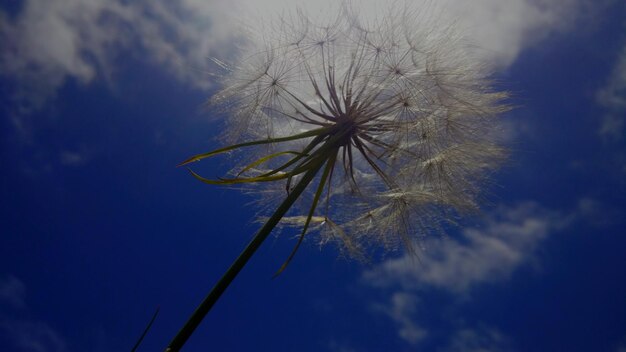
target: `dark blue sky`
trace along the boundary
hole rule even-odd
[[[604,1],[590,12],[587,1],[560,1],[553,15],[571,5],[567,24],[529,26],[510,51],[496,57],[498,86],[511,92],[515,109],[504,116],[512,155],[492,180],[482,214],[468,219],[445,240],[432,238],[422,265],[397,252],[365,264],[343,258],[335,247],[305,243],[288,269],[276,279],[271,278],[295,244],[291,236],[270,237],[204,321],[184,351],[540,351],[626,351],[626,150],[624,140],[626,108],[626,6],[620,1]],[[129,351],[157,306],[161,312],[140,351],[161,351],[257,229],[253,199],[237,190],[202,184],[176,165],[189,156],[219,146],[215,139],[224,128],[220,117],[202,107],[213,88],[197,54],[184,45],[195,44],[193,30],[218,31],[216,18],[178,33],[179,27],[157,27],[172,35],[172,41],[147,40],[142,26],[124,42],[115,35],[135,30],[122,15],[145,16],[137,23],[166,23],[157,5],[141,11],[103,9],[102,3],[78,11],[83,15],[102,10],[98,18],[112,28],[106,37],[78,19],[67,28],[88,28],[75,38],[73,48],[50,33],[50,43],[34,23],[52,23],[75,6],[52,0],[44,21],[27,22],[39,18],[26,10],[42,3],[34,0],[2,2],[0,93],[0,345],[5,352]],[[204,160],[202,167],[218,176],[228,171],[227,159]],[[522,18],[533,4],[507,0],[511,13],[501,18]],[[55,53],[54,48],[77,50],[79,62]],[[174,15],[184,19],[194,7],[181,6]],[[223,3],[202,5],[207,14],[214,8],[227,12]]]

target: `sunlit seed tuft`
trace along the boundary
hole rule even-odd
[[[349,253],[360,257],[367,245],[381,245],[391,250],[401,245],[410,248],[415,241],[430,233],[439,233],[460,214],[476,209],[483,179],[498,166],[505,153],[497,140],[497,116],[508,109],[503,102],[507,94],[492,89],[485,66],[477,61],[452,23],[432,11],[405,7],[392,9],[377,19],[366,19],[345,4],[335,19],[317,22],[300,13],[278,21],[258,37],[251,37],[238,62],[229,67],[222,80],[223,89],[212,98],[211,103],[230,115],[226,139],[232,142],[276,139],[318,130],[320,134],[273,143],[263,143],[245,151],[248,158],[232,172],[238,177],[257,180],[271,175],[278,180],[247,188],[264,199],[283,200],[302,174],[321,162],[331,167],[324,185],[310,185],[287,217],[282,218],[281,226],[308,227],[308,232],[319,232],[322,243],[337,242]]]

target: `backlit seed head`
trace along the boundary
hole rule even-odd
[[[227,139],[234,142],[282,138],[286,140],[252,146],[243,152],[248,158],[233,171],[237,177],[265,177],[291,174],[274,182],[259,182],[264,186],[252,188],[266,199],[283,199],[303,172],[294,171],[311,155],[334,161],[317,206],[314,202],[316,187],[312,184],[288,217],[283,218],[280,226],[302,226],[309,221],[309,231],[320,233],[321,243],[339,243],[347,252],[359,256],[368,245],[381,244],[390,250],[402,245],[410,248],[415,241],[430,233],[439,233],[460,214],[475,209],[481,183],[502,159],[504,153],[497,140],[497,116],[508,109],[502,102],[506,94],[492,89],[485,66],[473,55],[451,22],[426,5],[425,9],[395,8],[376,18],[365,18],[345,4],[337,16],[323,22],[312,20],[301,13],[281,19],[250,39],[237,62],[231,66],[223,64],[222,89],[211,99],[211,104],[228,114]],[[311,131],[315,132],[303,138],[288,138]],[[307,216],[313,202],[313,216]]]

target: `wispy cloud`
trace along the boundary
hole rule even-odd
[[[398,327],[398,336],[409,344],[414,345],[422,341],[427,335],[427,331],[416,323],[415,320],[419,304],[419,299],[416,295],[406,292],[395,292],[391,297],[389,301],[382,304],[374,305],[374,309],[388,316],[391,320],[395,322]]]
[[[599,105],[604,108],[604,112],[600,117],[598,133],[607,148],[607,155],[610,160],[609,170],[613,173],[619,182],[624,186],[624,177],[626,174],[626,150],[624,147],[626,131],[626,42],[624,42],[620,52],[603,87],[596,92],[596,100]]]
[[[10,345],[3,345],[2,350],[20,352],[63,352],[67,351],[67,345],[65,341],[59,333],[47,323],[36,319],[27,318],[25,299],[26,289],[24,283],[20,280],[12,276],[4,279],[0,278],[0,308],[6,305],[9,309],[0,309],[0,335],[8,341]],[[20,314],[11,311],[17,310]]]
[[[419,313],[428,309],[422,302],[421,293],[427,290],[447,293],[451,303],[446,310],[451,316],[471,298],[470,294],[474,288],[488,284],[497,284],[509,280],[513,272],[525,265],[538,262],[535,254],[542,241],[556,233],[565,231],[574,224],[583,221],[592,225],[603,226],[607,219],[597,217],[603,206],[592,198],[582,198],[576,207],[567,211],[556,211],[548,209],[534,202],[523,202],[509,206],[501,206],[485,216],[478,225],[464,229],[459,235],[448,238],[431,239],[424,244],[425,249],[419,252],[419,261],[408,254],[387,260],[362,274],[362,284],[377,288],[388,298],[371,304],[376,311],[385,315],[396,324],[399,337],[411,345],[420,344],[432,334]],[[496,329],[480,326],[466,327],[462,319],[449,322],[455,332],[451,336],[444,351],[510,351],[511,347],[507,338]]]
[[[431,334],[426,323],[422,323],[421,314],[426,310],[417,294],[410,291],[400,290],[393,293],[388,301],[374,305],[374,309],[390,318],[396,324],[398,337],[411,346],[416,346],[426,341]],[[465,326],[461,323],[456,322],[452,332],[448,333],[448,339],[443,344],[441,351],[460,352],[499,352],[512,351],[511,344],[506,336],[494,328],[481,325],[471,328]]]
[[[501,207],[487,217],[481,227],[474,227],[463,230],[461,238],[433,239],[425,243],[425,249],[420,252],[420,262],[408,255],[388,260],[363,274],[364,282],[377,287],[387,287],[399,285],[405,289],[415,289],[425,285],[459,293],[464,292],[476,285],[505,279],[522,264],[528,261],[537,244],[554,231],[561,229],[570,222],[571,218],[542,208],[535,203],[527,202],[511,207]]]
[[[599,129],[599,133],[606,141],[619,141],[623,139],[626,132],[626,43],[625,43],[607,81],[606,85],[597,92],[597,102],[608,111],[602,117],[601,124]]]

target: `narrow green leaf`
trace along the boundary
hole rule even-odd
[[[214,180],[208,179],[201,176],[190,169],[188,169],[189,171],[194,177],[202,182],[213,185],[228,185],[246,183],[265,182],[269,182],[284,179],[294,175],[291,173],[285,173],[277,175],[268,176],[264,176],[245,178],[224,179]]]
[[[308,157],[310,159],[312,156],[308,154],[316,146],[326,137],[323,135],[318,135],[301,151],[299,156],[293,158],[284,164],[276,168],[269,172],[260,176],[269,176],[285,169],[294,164],[304,157]]]
[[[293,151],[285,151],[281,152],[275,153],[261,158],[248,165],[237,174],[237,177],[249,170],[266,162],[276,157],[289,154],[300,156],[306,156],[301,153]]]
[[[301,244],[307,231],[316,208],[324,188],[327,180],[334,167],[337,155],[338,149],[339,148],[335,148],[331,154],[327,162],[316,191],[314,197],[314,198],[302,231],[297,242],[292,251],[286,260],[279,269],[272,277],[275,277],[281,274],[285,269],[291,261],[295,255]]]
[[[268,144],[282,142],[291,141],[310,137],[319,135],[325,132],[329,128],[325,127],[324,128],[316,129],[302,133],[290,136],[278,138],[269,138],[264,140],[260,140],[242,143],[229,146],[225,147],[205,153],[195,155],[177,165],[178,166],[183,166],[190,163],[198,161],[202,159],[220,154],[236,149],[249,146]]]

